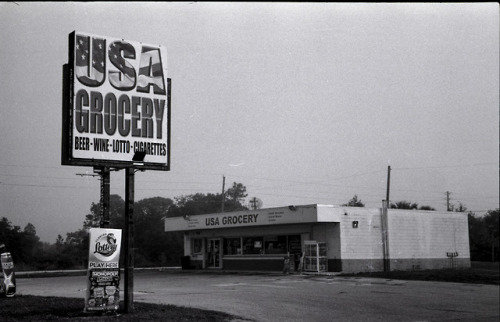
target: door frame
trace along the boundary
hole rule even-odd
[[[206,267],[209,269],[221,269],[222,267],[222,239],[220,238],[208,238],[207,241],[207,263]],[[216,248],[217,251],[213,255],[213,248]]]

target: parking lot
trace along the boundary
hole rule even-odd
[[[252,321],[446,321],[450,320],[469,321],[498,321],[500,316],[499,311],[499,286],[491,285],[395,280],[375,278],[342,277],[331,275],[284,275],[276,273],[234,273],[170,270],[168,271],[147,271],[134,273],[134,302],[144,302],[192,307],[230,313]],[[18,294],[47,296],[82,297],[82,307],[86,284],[85,276],[69,276],[45,278],[18,278]]]

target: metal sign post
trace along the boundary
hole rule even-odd
[[[108,228],[110,223],[109,212],[110,188],[110,169],[107,167],[94,167],[94,173],[97,173],[100,177],[100,187],[101,191],[100,202],[101,206],[100,219],[100,228]]]
[[[124,271],[125,275],[124,284],[124,311],[131,314],[134,310],[133,301],[133,296],[134,284],[133,280],[134,260],[134,171],[134,167],[125,168],[125,209],[125,245],[126,243],[125,252],[125,264]]]
[[[101,208],[99,224],[100,228],[109,228],[110,224],[109,212],[110,200],[110,171],[125,169],[126,192],[125,200],[124,259],[124,312],[133,312],[134,228],[134,172],[147,170],[170,171],[171,113],[171,79],[167,77],[167,56],[166,47],[159,45],[147,45],[141,42],[125,40],[121,38],[96,35],[74,31],[68,35],[68,63],[63,65],[62,133],[61,156],[61,164],[71,166],[93,166],[95,174],[101,176]],[[122,69],[117,66],[123,62],[132,68]],[[143,113],[135,113],[134,108],[141,109]],[[137,57],[128,52],[140,53]]]
[[[108,228],[109,226],[110,221],[109,212],[110,190],[110,169],[106,167],[103,167],[101,171],[102,183],[102,192],[103,196],[102,203],[102,215],[100,225],[101,228]]]

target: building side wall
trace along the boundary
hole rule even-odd
[[[330,272],[339,272],[342,270],[341,261],[341,252],[340,229],[340,223],[320,223],[312,226],[312,233],[310,239],[319,242],[326,242],[327,246],[328,270]]]
[[[373,272],[384,271],[384,262],[382,258],[378,259],[372,259],[345,259],[341,260],[341,273],[345,273]]]
[[[371,209],[350,207],[352,208],[346,208],[340,224],[341,256],[344,270],[344,262],[347,260],[366,260],[369,269],[375,260],[383,260],[383,254],[381,220],[381,209]]]
[[[391,259],[390,264],[391,270],[396,270],[403,271],[407,270],[412,271],[422,270],[437,269],[455,269],[470,268],[470,258],[394,258],[396,259]]]
[[[470,256],[468,232],[468,216],[464,213],[426,211],[400,210],[389,209],[388,217],[389,235],[389,250],[391,270],[406,270],[452,268],[463,268],[470,267]]]
[[[339,223],[320,223],[312,226],[312,232],[311,239],[320,242],[327,242],[327,257],[330,259],[340,259],[340,250],[341,246],[340,239],[340,227]]]

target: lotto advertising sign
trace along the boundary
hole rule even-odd
[[[119,266],[120,250],[122,235],[120,229],[112,229],[92,228],[90,231],[89,256],[89,260],[87,276],[87,286],[85,302],[85,307],[86,311],[101,311],[118,310],[120,301],[120,270]]]
[[[167,77],[167,49],[159,45],[149,45],[138,42],[77,32],[69,34],[69,61],[64,70],[65,84],[63,111],[63,164],[76,165],[131,165],[134,160],[161,170],[168,170],[170,150],[170,81]]]

